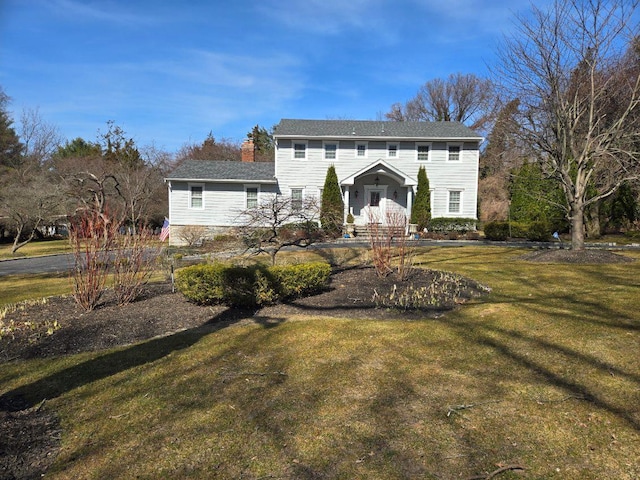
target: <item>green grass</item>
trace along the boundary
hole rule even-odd
[[[0,244],[0,260],[26,257],[48,255],[64,253],[70,253],[71,250],[68,239],[62,240],[33,241],[18,249],[15,253],[11,253],[12,244]]]
[[[72,293],[72,284],[68,274],[26,274],[24,275],[6,275],[0,276],[0,307],[31,299]]]
[[[215,324],[115,350],[60,358],[8,363],[0,368],[0,391],[22,394],[34,405],[47,397],[46,408],[58,412],[63,425],[62,450],[47,478],[237,478],[451,479],[485,475],[504,465],[522,465],[525,473],[504,472],[497,479],[638,479],[640,442],[640,263],[611,265],[542,265],[519,261],[522,251],[497,247],[422,248],[416,259],[421,266],[461,273],[492,287],[492,294],[443,317],[416,321],[373,321],[302,316],[281,318],[250,317],[247,322],[225,326]],[[639,260],[639,253],[624,253]]]

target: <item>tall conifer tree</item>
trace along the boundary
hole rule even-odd
[[[342,228],[343,220],[344,204],[334,165],[331,165],[328,169],[324,185],[322,196],[320,218],[323,229],[328,236],[336,237],[340,235]]]
[[[411,214],[411,224],[418,224],[418,231],[423,231],[428,225],[431,216],[430,193],[430,186],[425,167],[421,166],[418,172],[418,182],[417,191]]]

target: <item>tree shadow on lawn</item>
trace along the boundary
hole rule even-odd
[[[518,332],[489,325],[472,325],[467,322],[454,322],[438,320],[466,337],[473,336],[476,342],[489,347],[514,362],[546,380],[550,384],[565,390],[570,395],[590,403],[616,416],[627,423],[636,431],[640,431],[640,419],[633,415],[634,408],[624,408],[605,399],[594,388],[552,371],[544,362],[536,360],[528,354],[528,350],[536,350],[554,352],[569,358],[578,363],[609,374],[615,374],[623,377],[640,388],[640,377],[636,374],[627,372],[596,358],[538,338],[533,338]],[[526,342],[532,349],[521,349],[514,342]],[[636,414],[640,413],[635,406]],[[496,338],[496,334],[501,338]]]
[[[135,367],[154,362],[173,353],[192,346],[205,336],[246,319],[254,319],[256,310],[228,308],[200,326],[150,340],[120,349],[65,369],[43,378],[0,395],[0,411],[14,412],[34,407],[44,401],[56,398],[74,389],[111,376]],[[267,329],[282,322],[274,319],[259,319],[255,321]]]

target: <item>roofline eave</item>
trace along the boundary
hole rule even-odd
[[[249,183],[272,184],[277,184],[278,182],[276,178],[270,179],[222,179],[200,178],[184,178],[168,177],[164,179],[165,182],[176,181],[190,182],[194,182],[219,183],[236,183],[240,184]]]
[[[307,140],[311,139],[318,140],[326,139],[335,140],[376,141],[411,141],[434,142],[440,141],[473,142],[483,143],[485,137],[427,137],[417,136],[413,137],[403,136],[365,136],[333,135],[274,135],[274,140],[283,139],[298,139]]]

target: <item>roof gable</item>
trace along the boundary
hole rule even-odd
[[[272,162],[249,162],[227,161],[187,160],[182,163],[167,176],[166,180],[173,180],[221,182],[229,183],[232,182],[249,182],[276,183],[275,176],[275,164]]]
[[[336,120],[320,120],[282,119],[275,128],[274,137],[313,138],[377,138],[382,139],[386,138],[427,139],[451,139],[481,141],[482,137],[464,124],[457,122],[406,122],[384,121]]]
[[[356,178],[366,174],[379,172],[394,176],[396,181],[403,186],[413,186],[417,185],[417,181],[406,174],[394,166],[383,160],[377,160],[345,178],[340,181],[340,185],[354,185]]]

